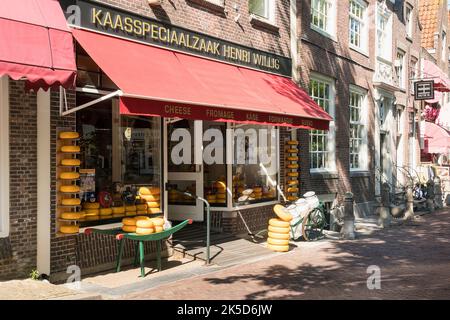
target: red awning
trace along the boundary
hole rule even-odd
[[[333,119],[290,79],[270,74],[155,47],[92,32],[74,29],[72,34],[83,48],[99,66],[123,92],[120,101],[121,114],[148,115],[217,121],[286,126],[313,129],[328,129],[328,123]]]
[[[429,103],[434,103],[438,102],[442,95],[437,92],[450,92],[450,80],[445,72],[442,71],[437,65],[432,62],[428,60],[422,59],[423,73],[423,79],[430,79],[434,81],[434,90],[437,91],[436,94],[435,99],[427,101]]]
[[[429,121],[425,122],[424,147],[424,153],[443,154],[449,154],[450,150],[450,132],[436,124]]]
[[[42,87],[46,89],[52,86],[74,87],[76,72],[76,67],[72,36],[67,24],[62,10],[58,1],[54,0],[1,0],[0,7],[0,76],[7,75],[16,80],[23,78],[27,79],[29,87],[36,89]]]

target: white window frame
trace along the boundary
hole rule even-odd
[[[405,7],[405,15],[406,29],[407,37],[412,38],[413,34],[413,30],[414,12],[413,8],[408,2]]]
[[[349,5],[349,44],[350,48],[368,55],[368,48],[367,50],[368,44],[367,39],[369,38],[368,35],[367,19],[368,15],[368,6],[366,2],[361,0],[350,0]],[[352,19],[360,23],[359,46],[355,45],[356,44],[351,43],[351,31],[352,33],[351,25]],[[362,7],[362,17],[358,17],[350,11],[351,5],[352,2]]]
[[[349,120],[349,124],[354,124],[362,127],[361,136],[361,143],[360,148],[358,153],[359,157],[359,166],[355,168],[351,168],[351,149],[349,148],[350,171],[354,172],[359,171],[368,171],[368,107],[368,90],[362,88],[354,85],[349,85],[349,110],[350,112],[352,107],[350,104],[350,97],[352,93],[361,96],[360,117],[359,121],[355,122],[352,122],[350,114]],[[350,139],[350,143],[353,138],[351,135],[351,131],[349,127]]]
[[[310,28],[315,31],[325,36],[330,38],[335,41],[337,41],[336,33],[336,29],[337,1],[333,0],[311,0],[310,5],[311,3],[311,10],[310,15],[311,19]],[[326,17],[327,21],[325,29],[318,26],[313,23],[313,9],[314,11],[313,2],[315,1],[324,1],[328,8],[328,14]]]
[[[447,54],[447,34],[446,30],[443,30],[442,32],[442,36],[441,43],[442,41],[441,48],[442,46],[441,56],[441,60],[444,61],[446,60]]]
[[[392,16],[393,16],[392,12],[388,8],[377,2],[376,17],[376,41],[375,46],[377,57],[381,58],[386,61],[392,62],[392,46],[393,20]],[[379,18],[381,17],[385,18],[386,22],[385,25],[385,29],[381,30],[379,24]],[[378,44],[380,43],[379,34],[380,30],[383,34],[383,41],[380,42],[384,44],[380,51]]]
[[[272,24],[275,24],[275,17],[276,19],[275,10],[276,12],[275,0],[262,0],[265,2],[265,6],[267,11],[267,16],[261,16],[257,14],[250,11],[250,4],[249,7],[249,12],[251,16],[252,17],[261,20],[269,22]]]
[[[396,61],[399,61],[400,65],[396,65],[395,68],[396,75],[397,79],[397,83],[399,88],[404,89],[406,88],[405,69],[406,71],[405,64],[406,52],[401,49],[397,49],[397,52]],[[401,55],[401,59],[399,59],[399,55]]]
[[[7,76],[0,77],[0,238],[4,238],[9,236],[9,81]]]
[[[412,56],[411,55],[410,62],[410,67],[409,65],[410,71],[409,75],[410,93],[413,94],[414,94],[414,82],[418,80],[419,74],[419,61],[416,57]]]
[[[324,168],[311,168],[311,162],[310,165],[310,173],[322,173],[326,172],[335,173],[337,172],[336,167],[336,139],[335,120],[330,121],[329,128],[327,135],[327,144],[328,160]],[[333,78],[327,77],[322,75],[318,73],[312,72],[310,76],[310,86],[312,81],[317,81],[329,85],[329,91],[330,97],[328,98],[329,104],[329,109],[328,113],[334,120],[335,116],[335,99],[336,95],[335,88],[335,82]],[[312,153],[311,150],[311,139],[312,131],[310,131],[310,158]],[[314,101],[315,97],[311,96]]]

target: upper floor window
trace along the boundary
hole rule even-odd
[[[392,14],[388,8],[378,3],[377,10],[376,29],[377,27],[376,42],[377,56],[389,61],[391,61],[392,57]]]
[[[417,58],[413,57],[411,58],[410,67],[410,75],[409,73],[411,84],[418,80],[419,73],[418,66],[418,62]],[[414,85],[411,85],[410,88],[411,94],[414,94]]]
[[[405,78],[404,73],[405,67],[404,69],[405,52],[399,49],[397,52],[397,55],[395,63],[395,67],[397,79],[397,83],[399,87],[400,88],[404,89],[406,85],[405,84]]]
[[[328,35],[334,36],[335,30],[334,23],[335,25],[335,5],[336,1],[326,0],[311,0],[311,25],[313,29],[317,31],[326,33]]]
[[[447,51],[446,53],[447,45],[447,36],[445,31],[442,31],[442,45],[441,58],[444,62],[447,56]]]
[[[368,154],[367,141],[367,131],[366,116],[367,115],[366,100],[367,92],[359,88],[351,86],[350,89],[350,98],[349,102],[350,114],[350,170],[361,170],[367,168],[367,158]]]
[[[359,0],[351,0],[349,8],[349,37],[350,45],[359,49],[366,49],[366,38],[367,40],[366,31],[366,26],[365,21],[366,11],[367,5],[363,2]]]
[[[330,123],[330,127],[329,131],[317,130],[312,130],[310,133],[310,168],[313,170],[335,170],[335,163],[334,156],[335,150],[335,136],[334,123]],[[320,106],[332,116],[334,115],[334,83],[332,79],[318,75],[313,75],[310,82],[309,91],[310,95],[319,106]]]
[[[272,4],[272,0],[249,0],[249,11],[250,13],[262,18],[269,20],[273,20],[274,15],[273,12],[274,10]]]
[[[413,33],[413,7],[412,9],[411,5],[407,4],[405,8],[405,24],[406,28],[407,36],[411,38]]]

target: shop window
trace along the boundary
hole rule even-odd
[[[152,203],[159,203],[148,209],[147,213],[161,213],[162,209],[160,196],[161,176],[161,125],[159,117],[128,116],[120,115],[117,102],[112,100],[99,103],[92,107],[78,111],[76,115],[77,130],[80,135],[79,144],[81,148],[80,158],[81,162],[80,172],[82,176],[80,183],[82,192],[81,197],[84,202],[89,201],[93,197],[98,201],[101,192],[108,192],[113,198],[113,207],[120,207],[126,205],[133,205],[138,195],[139,187],[145,186],[157,191],[153,196]],[[120,221],[121,217],[107,217],[103,220],[100,214],[100,221],[83,222],[80,226],[87,225],[108,223]],[[93,95],[77,94],[77,104],[83,104],[98,97]],[[91,174],[90,180],[86,178]]]
[[[367,146],[367,124],[366,117],[367,113],[366,102],[366,93],[364,90],[354,87],[350,87],[350,99],[349,103],[350,113],[350,170],[363,170],[367,168],[367,157],[368,153]]]
[[[234,137],[234,162],[232,168],[232,181],[233,201],[234,205],[239,205],[263,202],[268,201],[273,201],[277,199],[277,191],[276,187],[278,179],[278,134],[276,128],[269,126],[246,125],[236,126],[233,133]]]
[[[335,151],[334,141],[335,137],[334,122],[331,122],[329,131],[317,130],[312,130],[310,133],[310,166],[311,170],[329,170],[334,171],[335,167],[334,160],[334,149]],[[331,79],[318,75],[313,75],[310,82],[310,95],[316,103],[320,106],[334,118],[334,85]]]
[[[0,238],[9,236],[9,103],[8,98],[9,94],[8,85],[8,77],[4,76],[0,78]]]
[[[362,50],[366,50],[366,38],[367,40],[366,31],[366,11],[367,5],[363,1],[355,0],[351,0],[349,7],[349,37],[350,45],[354,48]]]
[[[321,33],[323,33],[327,36],[335,37],[335,31],[336,1],[326,0],[311,0],[311,28]]]

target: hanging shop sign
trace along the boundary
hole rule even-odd
[[[85,0],[61,0],[60,3],[64,10],[68,23],[73,26],[121,37],[151,45],[162,47],[229,63],[269,72],[280,75],[291,77],[292,60],[289,58],[230,42],[214,37],[162,22],[146,17],[136,15],[130,12],[106,5]]]
[[[435,81],[432,80],[428,81],[419,81],[414,83],[414,86],[415,100],[432,100],[435,98],[434,91],[434,82]]]

